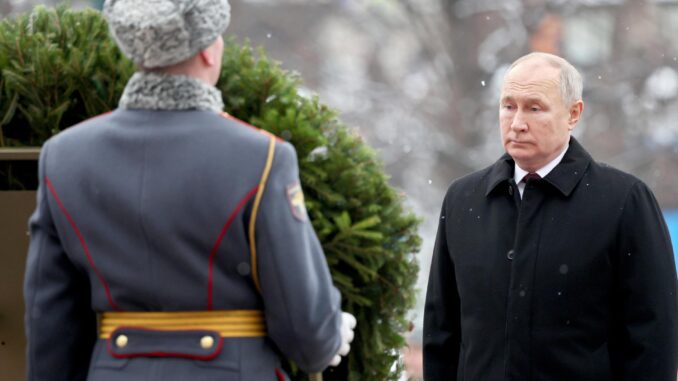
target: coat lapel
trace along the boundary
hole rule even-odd
[[[573,136],[569,144],[569,148],[562,160],[549,174],[544,177],[544,180],[550,184],[565,196],[569,196],[584,176],[593,158],[588,153],[578,142]]]
[[[512,158],[506,153],[505,153],[491,168],[489,173],[487,177],[487,185],[486,189],[485,196],[489,196],[499,185],[508,180],[512,178],[513,174],[514,162]]]
[[[592,161],[592,157],[588,153],[578,142],[574,137],[571,137],[568,150],[562,160],[544,179],[548,183],[565,196],[569,196],[583,177]],[[513,177],[514,167],[514,161],[506,152],[491,168],[487,178],[487,184],[485,196],[488,196],[502,183],[509,180]]]

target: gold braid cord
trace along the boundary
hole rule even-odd
[[[270,136],[268,151],[268,155],[264,169],[260,180],[258,189],[255,198],[251,214],[249,226],[249,240],[251,256],[251,269],[254,282],[257,289],[261,294],[261,290],[258,273],[255,230],[257,214],[259,207],[271,169],[275,152],[276,139],[274,136]]]

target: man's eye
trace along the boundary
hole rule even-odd
[[[503,108],[509,110],[513,109],[514,108],[510,105],[504,105]]]
[[[540,111],[540,108],[536,107],[532,107],[531,110],[531,111],[535,112]]]

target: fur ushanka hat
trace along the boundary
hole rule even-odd
[[[103,13],[109,24],[110,31],[122,52],[141,68],[156,68],[169,66],[189,59],[213,43],[226,29],[230,20],[230,8],[228,0],[105,0]]]

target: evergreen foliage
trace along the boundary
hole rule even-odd
[[[291,142],[297,148],[302,184],[309,214],[327,256],[335,283],[342,293],[344,310],[354,313],[359,322],[350,355],[339,368],[326,372],[325,380],[397,380],[401,371],[397,350],[405,344],[401,334],[409,329],[405,314],[414,304],[414,284],[418,270],[414,255],[421,241],[416,233],[418,218],[403,208],[402,197],[391,186],[375,154],[356,133],[338,120],[336,112],[319,102],[317,97],[307,98],[298,94],[299,76],[283,70],[260,49],[256,55],[248,44],[241,45],[229,39],[225,47],[221,79],[217,86],[222,90],[227,113],[273,133]],[[37,146],[54,134],[80,121],[115,108],[127,80],[134,71],[133,65],[122,56],[109,36],[106,24],[98,12],[91,10],[76,12],[62,6],[53,11],[39,6],[31,14],[5,20],[0,25],[0,146]],[[9,186],[19,188],[36,173],[8,173],[8,168],[1,169],[0,177]],[[294,380],[303,380],[304,376],[295,372]]]

